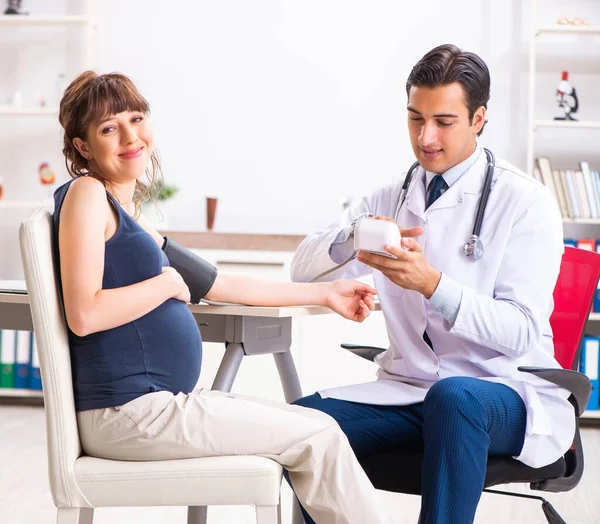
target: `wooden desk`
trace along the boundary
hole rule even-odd
[[[293,318],[310,315],[320,315],[333,313],[329,308],[315,306],[301,307],[261,307],[232,305],[218,306],[200,304],[202,305],[188,305],[199,327],[204,341],[209,342],[220,342],[226,344],[226,350],[211,388],[223,391],[230,391],[244,356],[263,354],[273,354],[287,403],[292,402],[302,396],[301,386],[290,350],[292,325]],[[0,293],[0,329],[7,329],[33,331],[28,294]]]

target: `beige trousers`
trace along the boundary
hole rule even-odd
[[[117,460],[160,460],[227,455],[259,455],[275,460],[288,470],[294,491],[305,508],[317,524],[368,524],[391,523],[391,517],[386,514],[374,488],[356,459],[347,439],[333,418],[317,410],[209,390],[197,390],[188,395],[165,392],[149,393],[120,407],[85,411],[78,413],[79,432],[83,448],[88,455]]]

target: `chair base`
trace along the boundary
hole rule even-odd
[[[489,493],[515,497],[533,499],[538,500],[542,502],[542,509],[547,520],[549,524],[567,524],[549,501],[540,496],[531,495],[509,492],[498,490],[485,489],[482,491]]]

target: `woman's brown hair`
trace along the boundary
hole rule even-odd
[[[68,173],[74,178],[90,175],[99,180],[107,187],[108,182],[100,173],[94,172],[87,159],[72,145],[75,138],[86,140],[89,127],[107,117],[126,111],[137,111],[147,114],[151,113],[148,103],[128,77],[118,73],[99,75],[92,71],[86,71],[78,76],[67,88],[60,102],[59,121],[64,131],[63,144],[63,152]],[[137,216],[142,202],[157,196],[162,182],[162,170],[158,153],[155,149],[151,155],[152,169],[146,167],[147,185],[137,180],[134,201]]]

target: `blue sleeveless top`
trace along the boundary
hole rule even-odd
[[[199,329],[187,305],[177,299],[169,299],[152,311],[138,319],[118,327],[81,337],[69,330],[69,338],[76,411],[120,406],[149,392],[164,391],[189,393],[196,385],[200,372],[202,353],[202,343]],[[162,267],[169,266],[168,259],[156,242],[118,203],[107,190],[107,198],[118,214],[118,226],[115,235],[105,243],[105,256],[102,289],[112,289],[134,284],[162,274]],[[57,268],[60,268],[58,237],[61,207],[72,180],[57,189],[55,193],[54,230],[54,250]],[[59,287],[62,291],[58,270]]]

